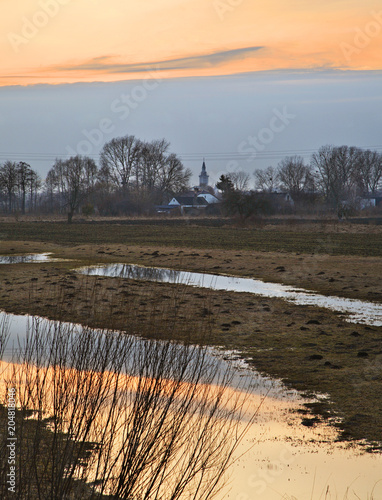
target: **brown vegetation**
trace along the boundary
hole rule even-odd
[[[295,252],[259,252],[242,249],[238,250],[190,248],[186,250],[175,246],[143,246],[125,245],[109,242],[101,245],[81,244],[74,247],[27,242],[3,242],[3,252],[54,251],[56,256],[79,259],[72,262],[3,266],[0,270],[3,277],[0,292],[3,307],[9,311],[40,314],[53,318],[57,301],[61,300],[62,317],[94,326],[124,328],[124,308],[112,306],[117,303],[132,307],[138,321],[147,320],[147,304],[151,305],[151,329],[146,329],[146,336],[157,337],[159,333],[154,324],[169,322],[173,327],[162,330],[163,335],[171,334],[180,339],[186,323],[193,340],[197,339],[200,324],[207,319],[212,328],[204,342],[239,350],[259,370],[282,379],[291,386],[301,390],[329,393],[331,402],[313,409],[325,416],[340,416],[345,436],[381,441],[380,400],[382,392],[380,328],[347,323],[336,313],[315,308],[294,306],[281,300],[260,298],[253,295],[200,290],[189,287],[112,278],[92,278],[79,275],[72,271],[73,267],[100,262],[126,262],[163,267],[249,276],[306,287],[324,293],[380,301],[381,288],[380,279],[381,263],[379,258],[344,255],[334,256],[324,252],[333,249],[331,245],[319,247],[317,253],[299,255]],[[366,240],[349,234],[349,245],[353,238],[352,252]],[[271,230],[280,239],[280,246],[285,245],[285,231]],[[298,245],[304,240],[305,232],[295,230]],[[109,239],[122,236],[110,228]],[[336,242],[336,235],[329,232],[329,240]],[[238,247],[246,245],[245,240],[238,238]],[[181,228],[187,239],[191,237],[187,229]],[[173,241],[176,233],[172,231],[168,241]],[[97,290],[96,301],[89,290]],[[371,235],[367,244],[374,243]]]

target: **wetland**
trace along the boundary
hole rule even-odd
[[[138,275],[99,276],[81,275],[77,271],[85,266],[127,264],[214,275],[214,280],[226,275],[256,279],[278,286],[307,289],[323,297],[333,296],[369,304],[376,313],[380,312],[381,282],[381,260],[377,250],[381,234],[373,227],[367,239],[363,236],[369,228],[326,228],[318,233],[305,233],[303,228],[280,228],[252,230],[232,228],[216,228],[213,236],[202,230],[199,239],[195,236],[195,227],[181,226],[158,239],[158,243],[147,243],[151,226],[147,226],[145,240],[138,240],[141,231],[124,233],[124,226],[110,227],[110,233],[105,240],[105,228],[98,235],[94,225],[80,224],[68,229],[53,243],[50,235],[59,231],[55,224],[38,225],[8,224],[3,223],[0,253],[6,256],[52,252],[55,259],[73,259],[60,261],[23,263],[0,266],[1,279],[0,288],[1,308],[8,313],[38,315],[53,320],[70,321],[96,328],[125,330],[127,317],[131,329],[137,336],[144,325],[144,338],[197,343],[220,348],[222,353],[234,350],[237,363],[241,360],[256,377],[266,377],[281,383],[285,394],[292,393],[284,407],[270,409],[263,429],[269,429],[269,434],[264,440],[270,446],[268,455],[253,445],[261,431],[252,426],[246,442],[251,444],[247,462],[234,465],[233,474],[249,487],[239,493],[251,499],[255,488],[267,487],[264,498],[271,499],[272,488],[300,499],[314,479],[314,468],[321,464],[316,485],[326,483],[330,488],[350,486],[351,477],[339,486],[338,478],[330,476],[329,468],[346,478],[342,463],[358,472],[364,469],[357,460],[364,460],[366,470],[376,472],[362,479],[362,495],[371,494],[378,477],[382,431],[382,341],[380,324],[363,322],[350,323],[344,312],[331,310],[322,305],[304,305],[286,301],[279,297],[254,294],[247,290],[205,289],[176,282],[142,281]],[[308,476],[305,483],[291,477],[292,490],[287,487],[288,474],[279,471],[285,457],[284,468],[291,468],[291,458],[302,475]],[[302,434],[305,441],[317,443],[308,451],[298,451],[297,443],[303,441]],[[237,237],[237,248],[227,248],[230,239],[233,232]],[[282,449],[289,438],[293,441],[291,453]],[[339,461],[328,459],[328,450],[341,457]],[[193,235],[195,245],[185,247],[187,240]],[[248,248],[257,237],[255,249]],[[272,481],[263,480],[265,472]],[[278,237],[279,251],[274,246]],[[340,247],[346,239],[348,246]],[[309,243],[309,251],[303,247]]]

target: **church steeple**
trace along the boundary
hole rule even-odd
[[[209,176],[207,173],[204,159],[203,158],[202,170],[200,175],[199,176],[199,186],[200,188],[204,188],[208,186]]]

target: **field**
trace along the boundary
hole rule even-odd
[[[374,225],[365,226],[334,222],[327,224],[321,223],[298,225],[286,222],[281,225],[266,225],[263,221],[258,227],[248,228],[238,228],[221,219],[194,220],[187,218],[178,220],[164,219],[134,220],[130,221],[116,220],[111,224],[101,220],[69,225],[63,222],[31,222],[9,223],[0,222],[0,240],[11,240],[42,241],[68,245],[89,243],[102,244],[152,245],[162,247],[234,250],[246,250],[272,252],[293,252],[338,255],[381,256],[382,250],[382,226]],[[365,234],[374,236],[365,238]]]
[[[225,221],[195,221],[188,219],[179,221],[147,221],[80,222],[69,225],[62,222],[0,222],[0,254],[10,254],[53,251],[54,256],[73,260],[59,262],[0,266],[0,293],[2,309],[10,312],[39,314],[48,317],[56,317],[59,303],[60,319],[75,321],[101,327],[125,328],[126,308],[135,308],[137,320],[151,322],[152,327],[147,336],[166,336],[164,311],[176,315],[179,332],[183,332],[182,323],[187,323],[195,333],[191,341],[201,341],[197,334],[200,323],[208,321],[209,333],[202,341],[236,350],[260,371],[283,380],[289,386],[310,394],[314,392],[330,394],[329,400],[309,407],[301,418],[304,425],[313,425],[317,420],[329,418],[339,423],[343,439],[367,439],[371,450],[378,448],[382,440],[382,328],[348,323],[339,314],[318,308],[297,306],[278,299],[266,299],[249,294],[211,291],[176,285],[141,282],[116,278],[97,278],[78,275],[72,269],[95,263],[123,262],[178,269],[253,277],[302,287],[322,293],[372,301],[380,303],[382,299],[382,226],[342,223],[262,224],[252,228],[235,227]],[[177,337],[177,331],[167,334]],[[149,319],[147,308],[151,304]]]

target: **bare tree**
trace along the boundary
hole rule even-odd
[[[25,162],[16,163],[8,160],[0,168],[0,189],[3,193],[7,201],[7,210],[10,212],[20,209],[21,213],[25,214],[29,195],[29,209],[32,210],[36,203],[36,199],[37,193],[41,186],[41,180],[38,174],[32,169],[30,165]]]
[[[288,191],[296,202],[301,195],[301,194],[313,188],[313,177],[311,171],[311,166],[305,165],[304,160],[301,156],[285,157],[278,165],[278,170],[277,174],[282,188]]]
[[[40,185],[40,180],[38,174],[32,169],[30,165],[25,162],[19,162],[17,169],[17,185],[20,193],[21,211],[22,214],[25,214],[26,208],[26,203],[27,193],[30,192],[30,198],[31,206],[33,203],[33,197]]]
[[[48,212],[53,212],[57,207],[60,213],[62,209],[61,194],[59,190],[60,185],[61,163],[60,165],[61,160],[56,159],[54,166],[48,171],[44,184],[44,188],[47,199],[48,207]]]
[[[143,189],[151,192],[159,185],[161,174],[164,171],[167,160],[170,143],[163,139],[159,140],[156,140],[149,143],[145,142],[143,146],[139,164],[138,179],[138,186],[141,190]]]
[[[382,187],[382,154],[376,151],[368,150],[360,150],[359,154],[357,166],[355,174],[357,183],[362,193],[374,193]]]
[[[30,199],[30,209],[32,212],[37,209],[38,201],[38,194],[40,193],[42,185],[42,180],[38,174],[38,173],[32,170],[31,173],[29,181]]]
[[[228,173],[228,174],[234,186],[234,189],[240,191],[247,191],[249,186],[250,175],[247,173],[243,171],[239,171],[237,172]]]
[[[189,183],[192,173],[190,169],[185,169],[180,159],[174,153],[170,153],[165,159],[165,161],[159,173],[158,188],[162,195],[172,194],[186,190],[189,185]]]
[[[260,169],[255,170],[254,174],[255,180],[255,187],[259,190],[265,192],[271,192],[275,191],[278,186],[278,172],[274,167],[270,166],[264,170]]]
[[[58,322],[47,322],[35,317],[29,325],[26,343],[9,373],[2,373],[9,386],[15,388],[18,409],[25,415],[36,415],[34,420],[18,420],[19,452],[17,456],[17,497],[34,499],[99,498],[104,495],[114,499],[157,499],[176,500],[186,495],[188,499],[208,500],[219,490],[220,482],[245,429],[238,427],[245,408],[245,392],[233,390],[231,374],[221,368],[205,349],[187,344],[141,340],[121,332],[92,330]],[[5,467],[0,467],[0,494],[6,494]],[[5,458],[7,441],[5,432],[0,440],[1,457]]]
[[[129,191],[128,190],[132,175],[135,171],[142,152],[142,144],[140,140],[131,135],[125,135],[127,136],[114,138],[103,146],[100,156],[100,163],[103,176],[112,180],[114,184],[125,192]]]
[[[47,178],[48,185],[53,189],[57,189],[63,200],[64,205],[67,209],[68,223],[71,223],[75,212],[86,198],[94,187],[97,174],[97,168],[95,162],[90,158],[77,155],[76,157],[72,157],[65,161],[57,160],[52,168],[48,173]]]
[[[18,183],[18,172],[17,163],[7,160],[0,168],[0,188],[4,193],[7,199],[8,211],[11,213],[16,203],[16,194]]]
[[[110,194],[117,188],[121,189],[119,203],[123,206],[134,206],[139,209],[150,207],[153,203],[165,201],[169,194],[184,190],[188,185],[191,174],[190,170],[184,168],[179,158],[173,153],[169,152],[170,143],[164,139],[147,142],[140,141],[132,135],[113,139],[104,145],[100,155],[101,167],[99,174],[99,180],[102,186],[106,187]]]
[[[312,168],[316,171],[318,182],[329,204],[334,208],[338,209],[342,202],[352,196],[356,184],[355,182],[356,174],[359,158],[359,148],[345,146],[337,147],[328,145],[320,148],[318,152],[312,155],[311,164]]]

